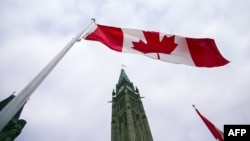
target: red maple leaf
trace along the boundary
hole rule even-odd
[[[147,53],[157,53],[158,57],[160,60],[158,52],[159,53],[169,54],[176,48],[177,44],[174,42],[175,36],[167,37],[168,36],[164,35],[161,41],[160,40],[160,34],[159,32],[155,32],[143,31],[144,37],[145,35],[146,43],[141,40],[138,42],[132,42],[134,46],[133,48],[137,50],[146,54]]]

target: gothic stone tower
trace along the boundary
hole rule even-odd
[[[138,88],[134,88],[133,83],[130,81],[125,72],[122,68],[120,75],[118,83],[116,86],[116,93],[114,90],[112,94],[113,95],[112,100],[112,112],[111,133],[111,141],[153,141],[153,140],[148,122],[143,106],[139,92]]]

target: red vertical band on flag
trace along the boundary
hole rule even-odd
[[[121,28],[105,26],[103,25],[97,25],[97,27],[94,32],[93,32],[85,38],[88,40],[96,40],[101,42],[106,45],[110,48],[116,51],[120,52],[122,51],[123,41],[123,33]]]
[[[213,124],[207,119],[202,115],[200,113],[198,110],[198,109],[195,108],[196,111],[206,125],[215,138],[215,139],[219,139],[219,141],[224,141],[224,136],[222,131],[221,131],[217,128],[216,128],[214,124]]]
[[[200,67],[201,66],[206,66],[208,67],[221,66],[226,64],[230,61],[228,61],[222,56],[217,48],[215,43],[213,39],[206,38],[200,39],[186,38],[186,39],[191,56],[196,66]]]

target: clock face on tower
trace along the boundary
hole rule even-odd
[[[123,87],[119,87],[121,88],[119,89],[117,94],[120,94],[121,92],[124,88],[124,86],[121,86]]]

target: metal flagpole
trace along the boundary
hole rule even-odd
[[[32,94],[41,83],[48,75],[58,63],[70,49],[74,44],[77,40],[78,42],[80,38],[88,29],[95,21],[95,19],[91,19],[91,23],[90,23],[79,33],[57,54],[45,67],[32,81],[31,80],[25,88],[12,100],[0,111],[0,131],[2,131],[2,130],[8,123],[18,111],[27,101]]]

